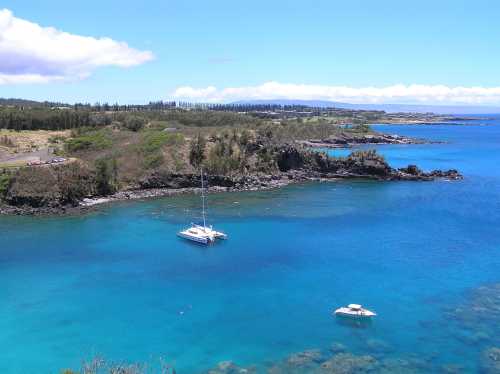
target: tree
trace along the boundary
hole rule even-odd
[[[199,133],[198,134],[196,138],[197,139],[192,140],[191,143],[191,147],[189,156],[190,162],[190,163],[193,167],[198,168],[201,164],[205,158],[205,153],[206,141],[204,137]]]
[[[137,116],[131,116],[126,118],[124,123],[124,127],[131,131],[137,132],[137,131],[141,130],[144,126],[146,121],[142,118]]]
[[[96,175],[95,173],[96,190],[99,195],[107,195],[111,194],[115,192],[117,188],[117,177],[118,167],[117,163],[116,158],[100,158],[95,161]]]

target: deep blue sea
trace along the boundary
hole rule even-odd
[[[375,126],[378,130],[448,142],[444,144],[377,146],[393,166],[419,165],[422,169],[457,168],[465,175],[464,181],[404,182],[345,181],[296,185],[273,191],[217,194],[209,195],[209,221],[229,234],[230,239],[207,248],[188,243],[176,237],[176,232],[199,215],[200,200],[196,195],[112,204],[82,216],[54,218],[0,217],[0,373],[58,373],[63,368],[79,368],[81,361],[98,355],[114,361],[157,362],[162,357],[177,368],[177,373],[199,373],[226,359],[262,370],[292,353],[311,348],[326,349],[334,342],[341,342],[354,354],[372,354],[379,358],[418,357],[436,368],[449,364],[461,365],[465,372],[476,372],[482,349],[500,344],[499,334],[483,337],[498,326],[468,325],[467,329],[445,312],[464,305],[478,287],[500,281],[500,116],[481,125]],[[349,303],[360,303],[379,313],[371,325],[363,326],[343,322],[331,316],[332,310]]]

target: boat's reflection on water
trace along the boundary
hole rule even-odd
[[[368,318],[361,318],[338,315],[336,317],[335,315],[336,322],[337,324],[348,327],[353,328],[357,328],[361,329],[368,328],[372,326],[372,319]]]

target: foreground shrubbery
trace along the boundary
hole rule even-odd
[[[11,178],[11,174],[5,171],[0,173],[0,200],[4,198],[6,194],[7,193]]]
[[[52,167],[23,168],[9,178],[9,182],[3,198],[12,205],[26,205],[34,207],[38,207],[64,204],[77,204],[83,197],[91,195],[95,193],[95,176],[86,166],[78,162],[74,162],[69,164]]]
[[[76,371],[71,369],[65,369],[61,370],[60,374],[154,374],[175,374],[176,372],[172,365],[169,364],[164,360],[160,358],[157,363],[151,364],[128,364],[111,362],[99,357],[83,362],[81,369]]]

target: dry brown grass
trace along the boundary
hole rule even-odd
[[[49,147],[49,139],[53,137],[69,137],[70,133],[69,131],[47,131],[43,130],[31,131],[28,130],[24,131],[17,131],[2,129],[0,129],[0,137],[6,136],[13,142],[13,146],[8,147],[0,145],[2,151],[10,153],[20,153],[32,151],[38,149]]]

